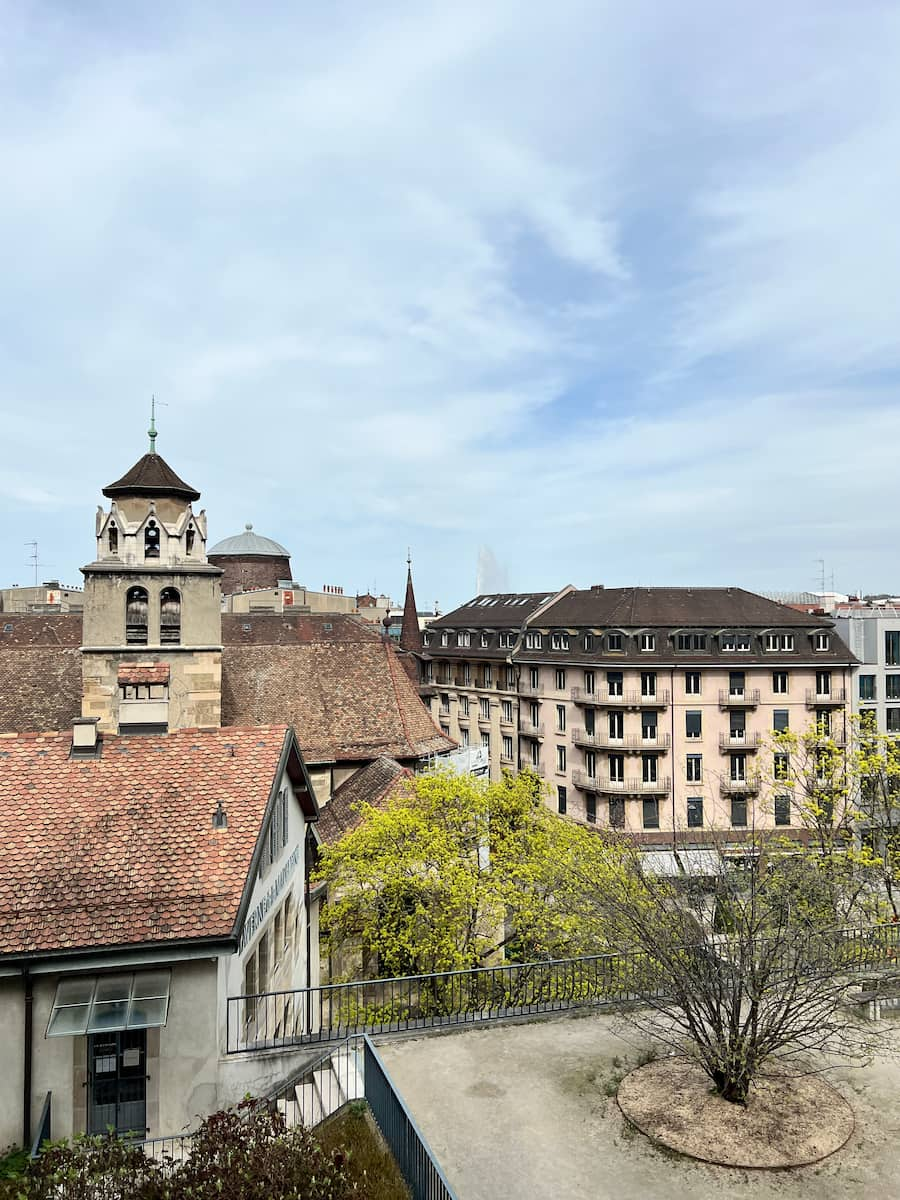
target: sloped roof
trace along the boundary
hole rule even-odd
[[[160,456],[154,453],[146,453],[118,480],[102,489],[104,495],[110,498],[131,495],[152,497],[171,496],[191,501],[200,499],[200,493],[184,482]]]
[[[429,626],[430,630],[469,628],[489,628],[498,629],[517,628],[543,604],[552,598],[554,590],[540,593],[482,594],[435,620]]]
[[[623,588],[596,588],[576,590],[562,597],[541,616],[539,624],[549,626],[586,625],[632,627],[760,627],[809,626],[808,615],[739,587],[627,587]]]
[[[328,804],[321,812],[318,827],[320,837],[327,844],[332,844],[360,824],[362,819],[357,807],[364,803],[379,807],[385,806],[390,797],[406,786],[413,777],[412,772],[390,757],[382,756],[359,770],[335,790]]]
[[[421,652],[423,643],[419,624],[411,573],[411,567],[408,566],[407,582],[399,644],[402,649],[411,652]]]
[[[207,556],[232,557],[281,557],[290,558],[290,553],[285,547],[273,540],[255,533],[251,524],[248,523],[242,533],[223,539],[207,551]]]
[[[256,842],[289,731],[282,725],[251,729],[187,730],[165,736],[105,736],[98,759],[72,759],[70,734],[0,735],[0,957],[198,938],[227,938],[233,931]],[[211,817],[221,799],[227,815],[227,829],[214,830]]]

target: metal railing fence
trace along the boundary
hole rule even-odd
[[[330,984],[312,988],[227,998],[226,1051],[231,1054],[310,1044],[342,1041],[354,1034],[380,1034],[448,1026],[460,1026],[590,1006],[596,1006],[658,998],[664,994],[658,967],[649,955],[636,951],[494,966],[430,974]],[[848,974],[900,963],[900,924],[838,929],[815,935],[835,953],[828,961]],[[729,941],[724,936],[717,944],[719,953],[727,958]]]

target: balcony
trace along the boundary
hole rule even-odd
[[[844,688],[832,688],[826,693],[821,693],[816,690],[807,690],[806,695],[806,707],[812,709],[818,708],[839,707],[845,706],[846,701],[846,693]]]
[[[529,682],[523,681],[519,685],[519,695],[527,697],[535,697],[544,695],[544,684],[531,685]]]
[[[464,714],[461,712],[459,712],[457,718],[458,722],[460,726],[469,727],[471,718],[469,714]]]
[[[759,704],[760,696],[760,690],[743,688],[734,690],[720,690],[719,695],[719,705],[720,709],[737,708],[754,708]]]
[[[437,692],[437,684],[432,681],[424,681],[419,684],[419,693],[421,697],[429,697],[434,696]]]
[[[525,721],[520,721],[519,730],[521,736],[539,740],[543,739],[544,735],[544,724],[535,724]]]
[[[665,753],[670,749],[671,738],[669,733],[658,733],[654,738],[645,738],[639,735],[617,738],[611,737],[608,732],[587,733],[584,729],[576,728],[572,732],[572,743],[586,748],[615,751],[626,753],[657,752]]]
[[[543,778],[545,774],[544,764],[526,761],[521,764],[521,770],[528,770]]]
[[[486,715],[479,710],[478,717],[478,725],[484,727],[490,727],[492,718],[491,718],[490,714]]]
[[[583,790],[602,794],[620,796],[653,796],[667,794],[671,789],[670,777],[660,777],[656,780],[649,781],[638,778],[632,778],[625,780],[614,780],[602,775],[590,776],[582,770],[574,770],[572,776],[574,785]]]
[[[758,793],[760,784],[758,777],[750,776],[745,779],[739,780],[724,777],[720,781],[720,794],[724,797],[744,796]],[[779,781],[778,786],[783,788],[788,785],[783,781]]]
[[[755,751],[759,748],[760,736],[758,732],[744,731],[739,733],[733,731],[726,733],[720,733],[719,738],[720,751],[725,752],[738,751]]]
[[[510,693],[516,693],[517,689],[516,681],[509,682],[504,680],[497,680],[495,684],[495,689],[499,691]]]
[[[516,719],[514,714],[508,717],[502,716],[502,710],[501,708],[500,725],[508,728],[515,727]]]
[[[653,694],[631,691],[619,693],[611,693],[608,688],[594,691],[576,687],[570,690],[573,703],[591,706],[623,708],[664,708],[668,706],[670,694],[668,690],[661,690]]]

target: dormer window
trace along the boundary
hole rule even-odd
[[[146,645],[148,641],[148,594],[145,588],[139,587],[131,587],[128,592],[126,598],[126,644],[133,645]]]
[[[441,634],[441,646],[445,647],[449,646],[449,632],[444,630]]]
[[[165,644],[180,644],[181,628],[181,597],[177,589],[168,587],[162,590],[160,597],[160,643]]]
[[[194,549],[195,537],[195,531],[192,526],[187,529],[185,537],[185,550],[187,555],[191,555]]]
[[[526,649],[541,649],[542,645],[542,635],[539,633],[526,633],[525,642]]]
[[[460,647],[466,648],[470,646],[470,633],[466,631],[462,631],[457,634],[457,645]]]
[[[766,652],[790,651],[794,651],[794,635],[783,633],[766,633],[764,636],[764,647]]]
[[[611,632],[606,634],[606,650],[612,652],[618,652],[622,651],[624,643],[623,633],[619,632]]]
[[[706,651],[707,647],[707,637],[705,633],[695,632],[678,632],[675,637],[675,646],[678,651]]]
[[[584,651],[589,652],[593,650],[594,646],[594,639],[592,634],[585,634],[583,638],[583,647]]]
[[[569,647],[569,637],[567,633],[561,632],[556,632],[551,635],[551,648],[554,650],[568,651]]]
[[[641,633],[639,641],[641,652],[653,652],[656,648],[656,635],[653,633]]]
[[[822,632],[818,632],[813,635],[813,650],[816,652],[827,652],[830,647],[830,638],[829,634]]]
[[[108,551],[110,555],[118,555],[118,530],[115,522],[111,522],[108,528]]]
[[[720,635],[720,650],[723,652],[734,652],[736,647],[735,633],[724,633]]]
[[[488,647],[490,640],[489,634],[483,631],[480,635],[480,646],[483,648]]]
[[[155,521],[151,520],[147,525],[145,529],[144,542],[144,555],[145,559],[155,559],[160,557],[160,531]]]

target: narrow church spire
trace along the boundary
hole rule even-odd
[[[156,454],[155,444],[157,433],[155,423],[155,395],[151,399],[151,411],[150,426],[148,433],[150,441],[149,448],[149,454]]]
[[[422,652],[422,641],[413,587],[411,572],[411,556],[408,549],[407,564],[408,568],[406,590],[400,639],[400,648],[412,652]]]

